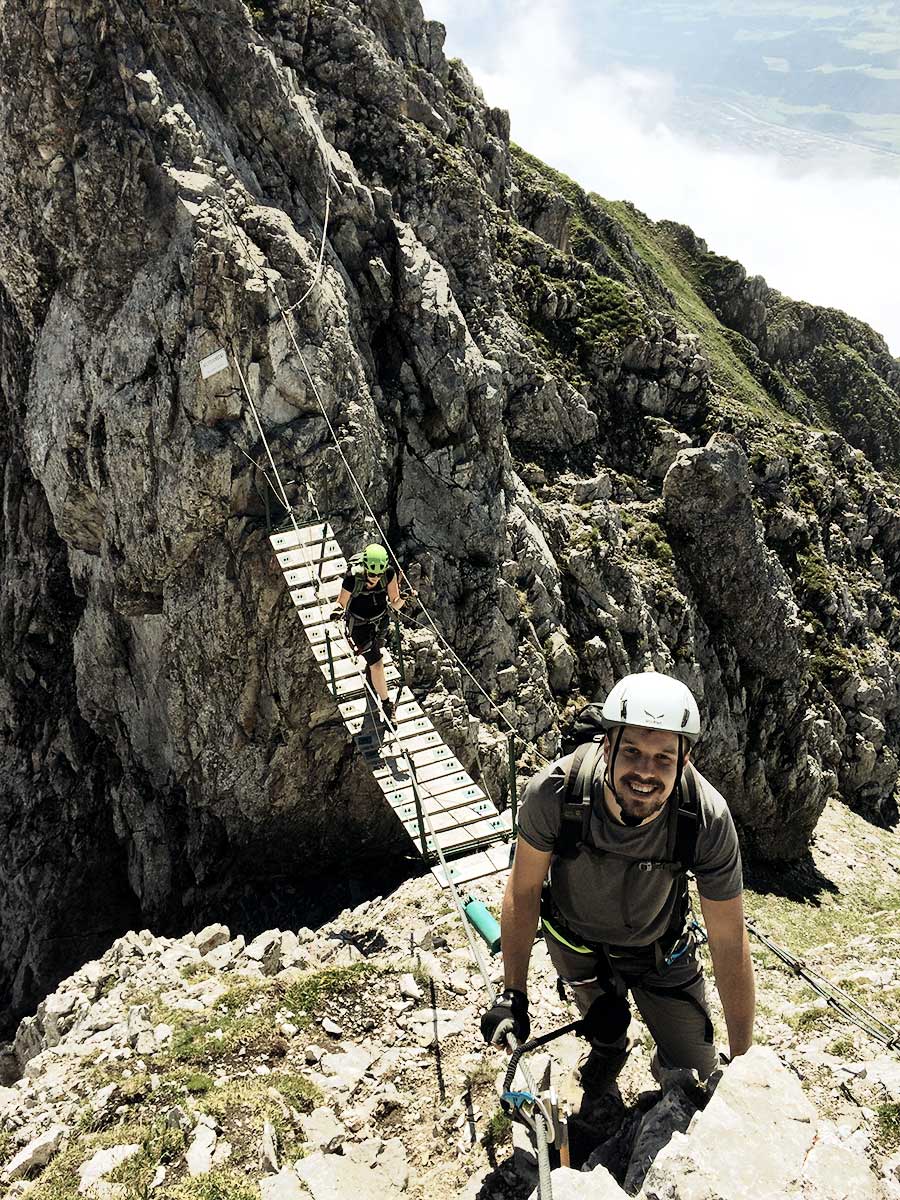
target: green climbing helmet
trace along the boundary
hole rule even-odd
[[[371,575],[381,575],[385,573],[388,567],[388,554],[384,547],[377,543],[373,543],[366,546],[362,555],[362,561],[367,573]]]

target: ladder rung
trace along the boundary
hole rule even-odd
[[[420,707],[415,703],[408,705],[402,705],[395,710],[394,724],[398,727],[404,724],[404,722],[424,716]],[[348,719],[346,723],[352,735],[358,734],[364,722],[364,717],[354,717]]]
[[[448,873],[452,882],[457,886],[488,877],[506,869],[508,862],[508,847],[504,845],[501,852],[505,860],[502,864],[498,864],[492,852],[494,847],[466,856],[448,864]],[[441,887],[447,887],[448,883],[442,866],[439,864],[432,867],[432,873]]]
[[[361,696],[357,698],[349,698],[341,702],[338,706],[340,714],[345,721],[356,717],[365,716],[368,710],[375,711],[375,703],[373,699],[370,706],[368,696]],[[399,674],[394,667],[387,667],[385,672],[386,680],[390,682],[394,682],[399,678]],[[401,757],[398,745],[396,757]]]
[[[434,730],[427,717],[421,716],[416,717],[413,712],[408,718],[398,717],[396,710],[391,724],[400,732],[401,741],[416,735]],[[361,727],[360,723],[364,718],[356,717],[346,721],[351,733],[356,734]],[[386,670],[386,679],[390,680],[390,675]]]
[[[318,523],[304,527],[300,527],[299,532],[293,528],[270,536],[270,541],[275,551],[282,551],[302,545],[306,546],[320,542],[334,539],[333,531],[328,523]]]
[[[422,797],[422,806],[424,811],[431,815],[443,813],[470,812],[473,820],[487,818],[497,815],[493,806],[488,800],[478,800],[473,803],[473,798],[467,795],[468,789],[463,789],[458,793],[450,793],[437,797]],[[394,792],[385,797],[393,809],[402,820],[411,819],[416,811],[415,798],[411,788],[400,792]],[[459,818],[453,818],[459,823]]]
[[[336,579],[343,580],[346,570],[342,559],[336,559],[329,562],[322,563],[320,567],[304,565],[284,570],[284,577],[290,589],[312,585],[314,580],[318,579],[321,584]]]
[[[441,795],[445,792],[452,791],[470,786],[475,786],[464,772],[452,772],[446,776],[440,777],[441,789],[435,789],[433,782],[419,782],[418,786],[422,795],[435,796]],[[380,780],[376,780],[391,802],[391,793],[412,788],[412,779],[407,777],[397,780],[389,777]]]
[[[479,788],[471,782],[439,793],[433,793],[420,787],[419,792],[422,801],[434,806],[435,810],[444,810],[464,804],[471,805],[488,802]],[[411,782],[403,784],[401,787],[385,786],[389,781],[385,781],[381,786],[388,803],[395,808],[407,803],[415,803],[415,791]],[[493,805],[489,806],[493,812]]]
[[[300,608],[296,611],[306,631],[306,635],[312,643],[313,637],[320,642],[325,642],[325,629],[330,629],[332,638],[343,633],[343,623],[331,619],[332,604],[325,604],[319,607]]]
[[[343,553],[338,542],[332,539],[323,544],[317,543],[309,548],[298,548],[285,551],[276,554],[276,558],[282,570],[306,565],[311,561],[325,561],[335,558],[343,558]]]
[[[456,756],[449,755],[429,762],[424,762],[417,764],[416,775],[417,779],[420,783],[430,785],[432,781],[442,778],[448,774],[462,773],[464,769]]]
[[[372,684],[366,685],[364,670],[358,669],[347,673],[345,677],[337,679],[336,692],[338,698],[351,697],[357,694],[366,695]],[[400,677],[395,668],[388,666],[385,671],[385,678],[388,683],[394,682]],[[324,676],[330,687],[330,675],[326,664],[319,664]],[[343,714],[344,703],[339,706]],[[373,698],[372,705],[376,704]]]
[[[298,609],[303,610],[314,607],[323,608],[328,601],[332,607],[341,589],[340,580],[331,580],[320,584],[318,591],[313,587],[302,587],[294,589],[290,592],[292,600]]]
[[[421,793],[442,800],[445,795],[459,793],[464,795],[470,801],[480,800],[486,797],[482,789],[468,778],[464,776],[464,782],[454,783],[458,776],[454,774],[449,780],[441,779],[437,785],[430,782],[419,784]]]
[[[411,730],[408,736],[404,736],[402,726],[399,732],[399,740],[405,753],[413,755],[428,748],[443,745],[442,740],[439,733],[431,727],[429,722],[428,731],[422,732]]]
[[[388,652],[382,652],[387,682],[396,687],[394,729],[388,733],[376,700],[366,684],[364,662],[350,646],[342,623],[329,617],[348,566],[330,524],[323,522],[271,535],[271,541],[313,651],[313,655],[330,691],[334,682],[339,711],[382,792],[413,841],[425,855],[433,855],[437,847],[456,860],[448,867],[453,882],[464,883],[497,873],[508,867],[508,845],[489,846],[510,831],[509,813],[498,814],[484,792],[469,776],[409,689],[403,685]],[[420,847],[417,798],[433,827]],[[432,868],[436,878],[446,887],[442,868]]]
[[[429,766],[453,757],[452,753],[447,745],[441,744],[435,747],[412,752],[410,756],[416,769],[418,775],[419,768],[423,766]]]
[[[471,836],[469,831],[473,827],[461,826],[451,826],[441,831],[435,830],[437,841],[443,851],[456,850],[470,845],[474,848],[485,838],[478,836]],[[417,840],[418,836],[418,829],[417,822],[404,823],[404,826],[413,838]],[[433,849],[435,837],[426,831],[426,852]],[[408,828],[411,823],[412,828]]]
[[[347,640],[342,636],[337,637],[332,633],[330,641],[333,660],[344,659],[358,659],[362,670],[364,668],[362,657],[352,650]],[[325,630],[328,626],[322,626],[321,636],[318,642],[313,645],[313,653],[318,663],[327,665],[328,659],[328,644],[325,638]],[[386,667],[394,662],[387,648],[382,648],[382,661]]]

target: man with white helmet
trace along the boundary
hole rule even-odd
[[[504,990],[481,1020],[485,1040],[502,1044],[507,1031],[526,1041],[530,1030],[526,984],[530,954],[539,918],[552,964],[575,998],[592,1051],[580,1075],[585,1089],[607,1084],[626,1060],[630,993],[657,1045],[652,1067],[657,1079],[668,1069],[689,1068],[707,1079],[719,1062],[690,921],[686,869],[695,876],[719,994],[723,1004],[731,1057],[744,1053],[751,1043],[754,1013],[754,979],[743,915],[741,858],[734,826],[723,796],[690,764],[690,751],[701,730],[695,698],[682,682],[660,673],[646,672],[625,677],[612,689],[603,706],[601,736],[541,771],[527,786],[519,816],[519,837],[502,908]]]

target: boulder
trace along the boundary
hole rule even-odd
[[[581,1172],[565,1167],[557,1168],[550,1173],[553,1200],[626,1200],[627,1195],[604,1167],[598,1166],[588,1172]],[[535,1187],[528,1200],[540,1200],[540,1190]]]
[[[218,923],[214,923],[205,927],[195,935],[195,946],[201,955],[205,955],[215,948],[229,942],[231,935],[227,926]]]
[[[186,1153],[186,1158],[189,1175],[194,1176],[205,1174],[211,1170],[213,1157],[217,1140],[215,1131],[207,1125],[200,1123],[195,1127],[190,1144]]]
[[[57,1152],[68,1131],[63,1125],[55,1124],[43,1133],[34,1138],[7,1163],[4,1172],[5,1177],[10,1183],[45,1167]]]
[[[640,1194],[643,1200],[707,1200],[711,1195],[723,1200],[784,1200],[786,1196],[801,1195],[807,1200],[835,1200],[838,1195],[875,1200],[874,1177],[863,1155],[831,1144],[827,1152],[811,1153],[819,1142],[817,1114],[798,1080],[768,1047],[755,1046],[727,1066],[707,1107],[695,1116],[686,1134],[675,1131],[647,1172]],[[841,1192],[832,1190],[832,1185],[855,1189]]]
[[[309,1193],[301,1183],[295,1171],[288,1167],[284,1167],[278,1174],[265,1176],[259,1180],[259,1184],[261,1200],[309,1200]]]
[[[99,1190],[94,1187],[117,1167],[142,1149],[139,1144],[125,1144],[99,1150],[88,1160],[79,1167],[79,1194],[90,1196]]]
[[[399,1138],[383,1142],[378,1138],[366,1142],[347,1145],[344,1155],[328,1154],[319,1150],[295,1163],[295,1171],[315,1200],[345,1200],[351,1196],[365,1196],[367,1200],[399,1200],[408,1187],[409,1171],[405,1151]]]

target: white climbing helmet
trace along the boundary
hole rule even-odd
[[[686,685],[670,676],[652,670],[626,676],[614,685],[601,709],[605,727],[625,725],[668,731],[685,736],[690,744],[698,738],[701,728],[699,710],[693,695]]]

